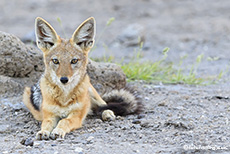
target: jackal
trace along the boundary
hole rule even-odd
[[[26,86],[23,97],[23,101],[36,120],[42,121],[41,130],[36,135],[36,139],[40,140],[55,139],[59,137],[64,138],[65,134],[78,128],[82,127],[82,123],[91,108],[96,109],[100,112],[103,120],[114,120],[116,115],[125,115],[135,113],[140,113],[142,105],[136,96],[132,91],[125,89],[113,90],[104,94],[101,98],[93,86],[91,85],[89,77],[87,74],[88,53],[93,46],[95,34],[95,19],[92,17],[84,21],[75,31],[70,39],[62,39],[57,34],[51,25],[42,18],[38,17],[35,22],[36,40],[37,46],[42,49],[45,67],[45,71],[38,82],[30,88]]]

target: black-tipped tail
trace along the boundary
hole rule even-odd
[[[105,106],[103,106],[99,108],[99,112],[103,112],[104,110],[108,110],[108,109],[113,111],[115,115],[124,116],[130,114],[140,114],[143,110],[143,106],[142,101],[138,93],[138,92],[131,88],[124,88],[126,89],[114,90],[112,91],[104,94],[102,97],[102,99],[108,104]]]

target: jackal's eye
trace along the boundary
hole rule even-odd
[[[78,61],[79,60],[75,58],[71,60],[71,64],[76,64]]]
[[[55,64],[59,64],[59,60],[57,59],[52,59],[52,62]]]

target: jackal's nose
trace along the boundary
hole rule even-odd
[[[60,80],[63,84],[66,84],[68,82],[68,78],[66,77],[61,77]]]

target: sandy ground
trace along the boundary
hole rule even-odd
[[[64,140],[35,141],[34,137],[36,133],[40,128],[40,123],[33,119],[31,115],[24,107],[19,97],[5,99],[1,99],[0,139],[1,143],[0,146],[4,153],[82,153],[149,153],[229,153],[229,141],[230,137],[229,116],[229,90],[225,90],[211,86],[209,87],[194,87],[178,85],[157,85],[138,83],[132,83],[142,89],[145,107],[145,112],[138,116],[134,115],[123,117],[118,117],[115,121],[109,122],[102,122],[99,117],[89,116],[85,121],[83,128],[74,131],[67,135]],[[26,146],[20,143],[25,142]],[[29,146],[32,142],[34,146]]]
[[[125,117],[118,117],[116,121],[110,122],[103,122],[97,117],[88,117],[85,122],[84,127],[67,135],[65,140],[49,141],[31,141],[40,127],[40,123],[36,122],[22,104],[20,95],[13,97],[0,97],[0,146],[2,153],[118,153],[225,153],[229,153],[230,132],[229,119],[230,115],[229,94],[229,73],[226,73],[221,82],[216,85],[203,86],[149,84],[134,82],[135,86],[139,87],[145,104],[145,112],[138,116],[132,115]],[[144,28],[143,35],[145,39],[143,54],[143,59],[154,60],[161,58],[163,47],[171,47],[168,60],[177,63],[181,56],[188,55],[188,58],[184,61],[184,65],[192,65],[198,55],[204,54],[204,59],[199,68],[198,72],[200,76],[216,75],[222,70],[226,70],[229,64],[230,34],[230,1],[226,0],[219,1],[191,0],[184,1],[178,0],[138,0],[134,2],[130,0],[104,1],[97,1],[89,0],[81,1],[67,0],[63,1],[59,0],[42,1],[30,0],[0,0],[0,30],[6,32],[14,34],[21,38],[34,31],[34,20],[38,15],[49,21],[60,35],[70,37],[73,32],[82,21],[91,16],[95,16],[97,23],[97,48],[91,53],[91,57],[101,57],[105,54],[112,54],[118,60],[122,58],[129,59],[134,55],[134,51],[138,46],[126,46],[118,41],[122,33],[129,25],[136,24]],[[101,35],[107,21],[110,17],[115,17],[115,21]],[[57,18],[61,18],[62,26],[58,23]],[[24,146],[32,142],[34,146]],[[206,59],[212,58],[217,60],[211,61]],[[104,47],[106,45],[109,50]]]

